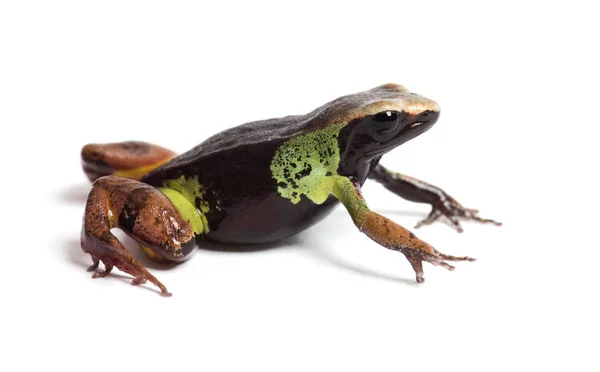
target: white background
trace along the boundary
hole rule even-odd
[[[251,2],[202,5],[198,2],[94,1],[5,1],[0,6],[0,106],[2,177],[2,290],[0,317],[0,367],[4,372],[55,367],[65,371],[96,370],[377,371],[456,370],[465,371],[598,370],[599,321],[598,290],[598,155],[598,12],[587,2],[471,2],[366,2],[360,5],[299,2],[295,4]],[[439,185],[467,206],[480,208],[482,215],[504,221],[503,228],[466,223],[462,235],[440,222],[416,233],[445,253],[478,257],[476,263],[460,263],[454,273],[427,264],[424,284],[416,285],[412,269],[402,255],[379,247],[355,229],[342,207],[319,225],[292,239],[252,253],[198,250],[192,259],[171,269],[141,259],[175,296],[163,299],[152,286],[132,287],[127,276],[117,271],[106,279],[93,280],[85,269],[92,261],[79,248],[79,230],[89,184],[80,168],[79,150],[86,143],[135,139],[158,143],[183,152],[220,130],[248,121],[304,113],[336,97],[393,81],[439,102],[443,115],[432,130],[385,157],[382,164]],[[427,214],[428,206],[408,203],[373,183],[363,189],[371,208],[410,228]],[[125,243],[139,256],[130,239]]]

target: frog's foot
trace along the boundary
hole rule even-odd
[[[372,239],[387,248],[403,253],[415,271],[416,277],[416,281],[420,283],[424,282],[422,262],[427,262],[435,266],[440,266],[450,271],[455,270],[454,266],[450,265],[447,261],[475,261],[475,259],[467,256],[459,257],[445,254],[440,252],[424,241],[416,237],[413,233],[383,216],[373,212],[369,211],[365,213],[365,218],[362,230]]]
[[[132,284],[137,285],[150,282],[159,288],[162,295],[169,296],[167,288],[134,258],[111,232],[111,228],[118,227],[139,242],[140,248],[152,259],[158,262],[170,261],[175,262],[184,260],[196,246],[194,231],[189,222],[181,217],[170,199],[159,190],[140,182],[113,176],[99,178],[94,184],[88,198],[81,236],[81,246],[83,251],[90,254],[93,262],[87,271],[97,271],[100,260],[104,265],[105,271],[93,273],[94,278],[106,277],[114,267],[133,276]]]
[[[162,295],[167,296],[171,295],[163,284],[145,269],[142,265],[137,262],[112,233],[109,232],[98,239],[94,237],[89,237],[82,240],[82,249],[91,255],[94,263],[87,271],[95,271],[92,278],[103,278],[109,275],[113,267],[117,267],[120,270],[133,276],[132,284],[137,285],[149,281],[155,285],[160,289]],[[105,270],[96,272],[99,260],[104,264]]]
[[[81,154],[82,160],[82,164],[84,171],[90,180],[93,181],[103,176],[112,175],[138,180],[142,178],[148,172],[176,156],[174,152],[159,146],[139,141],[129,141],[127,142],[104,144],[89,144],[83,147]]]
[[[429,246],[430,250],[426,252],[426,251],[412,249],[409,247],[401,248],[399,249],[405,256],[411,265],[416,275],[416,281],[419,283],[424,283],[422,262],[424,261],[436,266],[440,266],[450,271],[452,271],[456,268],[445,261],[475,261],[475,259],[467,256],[458,257],[444,254]],[[423,243],[427,245],[427,243],[421,242]]]
[[[417,223],[415,228],[430,224],[437,220],[442,216],[446,217],[452,226],[459,232],[463,232],[463,229],[460,223],[460,220],[470,220],[485,223],[490,223],[500,227],[503,223],[490,219],[482,218],[478,216],[479,211],[476,209],[465,208],[453,198],[442,191],[442,194],[440,194],[439,201],[432,203],[432,209],[428,217]]]

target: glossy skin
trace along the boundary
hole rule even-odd
[[[378,181],[391,191],[407,199],[432,204],[432,214],[421,223],[430,223],[444,214],[460,230],[459,217],[484,222],[494,222],[477,217],[475,210],[466,209],[440,189],[418,180],[389,171],[377,164],[385,153],[428,130],[438,119],[439,107],[435,102],[409,92],[399,85],[388,84],[371,90],[339,98],[308,114],[248,123],[217,134],[184,154],[177,156],[168,150],[150,144],[136,143],[86,146],[82,152],[84,168],[92,180],[104,174],[140,179],[141,183],[112,176],[100,178],[94,185],[88,201],[82,234],[82,248],[94,257],[94,271],[100,259],[108,264],[106,274],[113,265],[132,274],[138,283],[150,280],[168,294],[165,287],[142,268],[127,270],[129,259],[125,252],[114,253],[115,242],[108,232],[110,227],[120,227],[137,240],[148,255],[158,261],[178,261],[185,258],[194,244],[192,238],[174,237],[174,229],[166,227],[147,238],[140,238],[138,231],[146,231],[146,226],[164,226],[158,212],[163,211],[177,219],[177,231],[182,237],[194,229],[196,241],[208,239],[216,242],[250,244],[273,242],[295,235],[322,219],[341,201],[348,210],[357,227],[383,246],[402,252],[408,258],[416,272],[418,281],[422,281],[422,260],[451,269],[443,260],[471,260],[470,258],[443,255],[405,229],[368,209],[359,189],[369,177]],[[149,217],[141,221],[142,212],[147,210]],[[175,246],[166,247],[164,241],[174,241]],[[110,222],[110,215],[119,217]],[[92,216],[103,217],[93,221]]]
[[[370,170],[377,163],[383,153],[427,130],[437,119],[437,112],[427,111],[405,116],[406,125],[416,121],[424,122],[418,129],[401,133],[392,144],[383,144],[384,138],[379,139],[366,135],[363,120],[368,120],[372,111],[365,107],[365,102],[372,100],[397,99],[399,93],[394,85],[390,88],[342,98],[303,116],[292,116],[281,119],[252,122],[222,132],[146,175],[141,181],[157,187],[163,186],[165,180],[175,179],[181,176],[189,177],[198,176],[200,184],[213,191],[209,203],[216,207],[217,199],[221,204],[221,211],[214,207],[206,215],[211,228],[206,238],[214,241],[232,243],[263,243],[277,241],[297,234],[326,216],[338,202],[333,195],[320,205],[304,198],[296,205],[277,194],[277,181],[272,177],[269,167],[277,149],[289,139],[329,125],[342,107],[347,111],[349,124],[341,129],[338,140],[341,155],[338,174],[357,179],[362,186]],[[437,108],[435,103],[419,97],[421,105]],[[328,111],[333,113],[325,116],[321,114]]]

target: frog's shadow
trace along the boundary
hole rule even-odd
[[[366,275],[374,278],[414,285],[414,280],[403,277],[387,275],[351,262],[337,254],[325,244],[316,246],[314,240],[308,248],[304,242],[309,240],[303,238],[302,234],[277,242],[265,244],[245,245],[222,244],[206,241],[201,242],[199,250],[204,250],[213,252],[250,254],[277,249],[288,249],[301,250],[305,253],[322,262],[326,262],[337,268],[354,272],[360,275]],[[149,269],[158,271],[169,270],[178,265],[177,263],[165,264],[156,263],[145,256],[141,250],[137,248],[135,241],[124,234],[119,234],[119,239],[136,260]],[[76,266],[87,269],[92,263],[89,255],[81,250],[79,239],[66,239],[62,245],[63,253],[67,260]],[[115,270],[109,276],[113,276],[121,280],[130,281],[132,278]],[[142,287],[154,290],[154,288],[143,286]]]
[[[362,266],[352,262],[335,253],[333,249],[327,248],[327,243],[322,244],[311,241],[310,247],[306,247],[307,238],[306,234],[310,234],[310,232],[306,232],[277,242],[264,244],[242,245],[223,244],[211,242],[202,242],[200,249],[204,250],[220,252],[226,252],[247,253],[265,251],[275,249],[300,249],[305,253],[322,262],[326,262],[334,267],[379,279],[400,282],[411,285],[417,285],[416,281],[398,276],[390,276]]]
[[[81,183],[70,185],[66,187],[59,190],[57,195],[59,200],[65,203],[82,205],[83,206],[91,189],[91,183]]]

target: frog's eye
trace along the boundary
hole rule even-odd
[[[374,115],[371,119],[371,130],[378,134],[389,134],[395,132],[399,128],[400,124],[400,116],[398,112],[392,111],[386,111]]]

